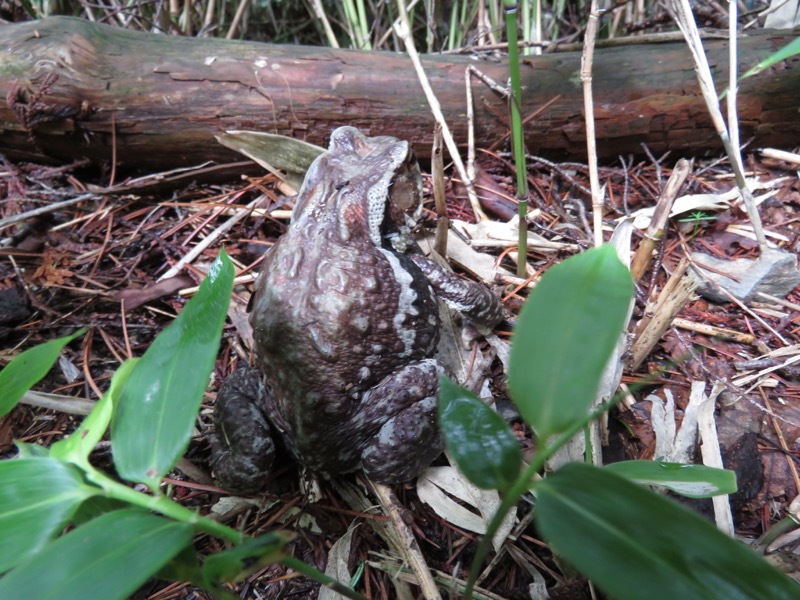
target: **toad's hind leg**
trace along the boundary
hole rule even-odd
[[[368,412],[384,409],[384,421],[377,433],[370,438],[362,453],[362,465],[367,476],[379,483],[397,483],[407,481],[417,476],[442,452],[444,445],[438,426],[438,379],[439,367],[434,360],[424,360],[408,365],[389,377],[371,391],[369,402],[374,402],[373,406],[366,408]]]
[[[266,393],[258,369],[244,368],[234,372],[223,382],[218,393],[214,409],[215,432],[211,439],[213,475],[222,486],[240,493],[254,492],[263,486],[275,455],[275,446],[264,411]]]

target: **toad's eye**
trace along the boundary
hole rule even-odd
[[[351,183],[348,179],[347,181],[340,183],[336,184],[334,187],[335,191],[339,191],[346,187]]]

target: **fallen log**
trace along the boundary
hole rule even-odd
[[[385,134],[411,140],[421,157],[429,156],[434,122],[409,59],[402,54],[153,35],[100,25],[73,18],[57,17],[0,27],[0,105],[0,152],[15,160],[61,161],[85,158],[129,168],[166,169],[210,161],[231,162],[242,158],[216,141],[214,136],[230,129],[250,129],[280,133],[325,146],[330,130],[342,124],[353,124],[370,135]],[[699,92],[690,55],[682,41],[600,49],[596,52],[593,77],[599,153],[604,159],[641,151],[644,143],[656,154],[671,150],[680,155],[716,151],[720,146]],[[525,126],[529,151],[556,159],[583,159],[585,148],[579,52],[528,57],[523,61],[524,115],[542,111]],[[756,144],[793,148],[800,138],[800,73],[796,57],[742,83],[739,102],[743,141],[754,136]],[[458,144],[466,144],[465,68],[471,64],[498,82],[507,79],[506,63],[461,56],[428,55],[423,62]],[[506,134],[506,101],[472,77],[478,145],[486,148]],[[758,31],[739,40],[740,68],[747,69],[793,39],[790,32]],[[719,38],[706,40],[707,54],[721,87],[726,79],[727,43]]]

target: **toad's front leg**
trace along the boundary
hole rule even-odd
[[[497,296],[485,286],[479,283],[468,281],[461,278],[449,269],[444,268],[430,258],[417,254],[413,254],[408,257],[422,270],[437,296],[443,300],[452,309],[460,313],[471,322],[478,326],[491,328],[504,319],[505,315],[503,305]]]

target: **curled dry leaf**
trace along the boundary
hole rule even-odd
[[[492,175],[488,172],[476,161],[474,165],[476,177],[474,186],[482,207],[488,212],[504,220],[510,219],[517,214],[517,202],[511,198],[509,193],[500,186]],[[454,191],[458,196],[466,197],[467,191],[460,181],[454,180]]]
[[[478,533],[484,533],[493,517],[501,502],[499,495],[495,490],[481,490],[473,485],[454,467],[430,467],[419,477],[417,484],[417,492],[422,501],[427,503],[439,516],[458,527]],[[492,541],[494,549],[498,551],[513,527],[516,519],[516,509],[513,509],[505,518]],[[477,510],[479,515],[458,503],[454,498]]]
[[[685,195],[676,199],[670,213],[670,217],[694,211],[715,211],[728,209],[732,201],[739,199],[739,191],[735,187],[725,192],[719,193],[695,194]],[[765,200],[777,194],[779,190],[773,189],[783,182],[783,177],[770,181],[758,181],[754,179],[746,179],[750,190],[768,189],[771,190],[755,198],[756,204],[759,204]],[[635,227],[641,230],[647,229],[656,207],[648,207],[637,211],[633,213]]]
[[[128,288],[120,290],[113,295],[113,299],[120,302],[124,300],[126,310],[131,310],[144,304],[163,297],[172,295],[184,288],[195,285],[195,280],[188,275],[177,275],[177,276],[162,280],[152,285],[142,288]]]
[[[353,524],[343,536],[336,541],[329,552],[325,574],[335,579],[344,585],[348,586],[351,578],[351,575],[348,568],[348,564],[352,546],[352,538],[357,526]],[[325,586],[321,586],[318,597],[319,600],[340,600],[345,597]]]

